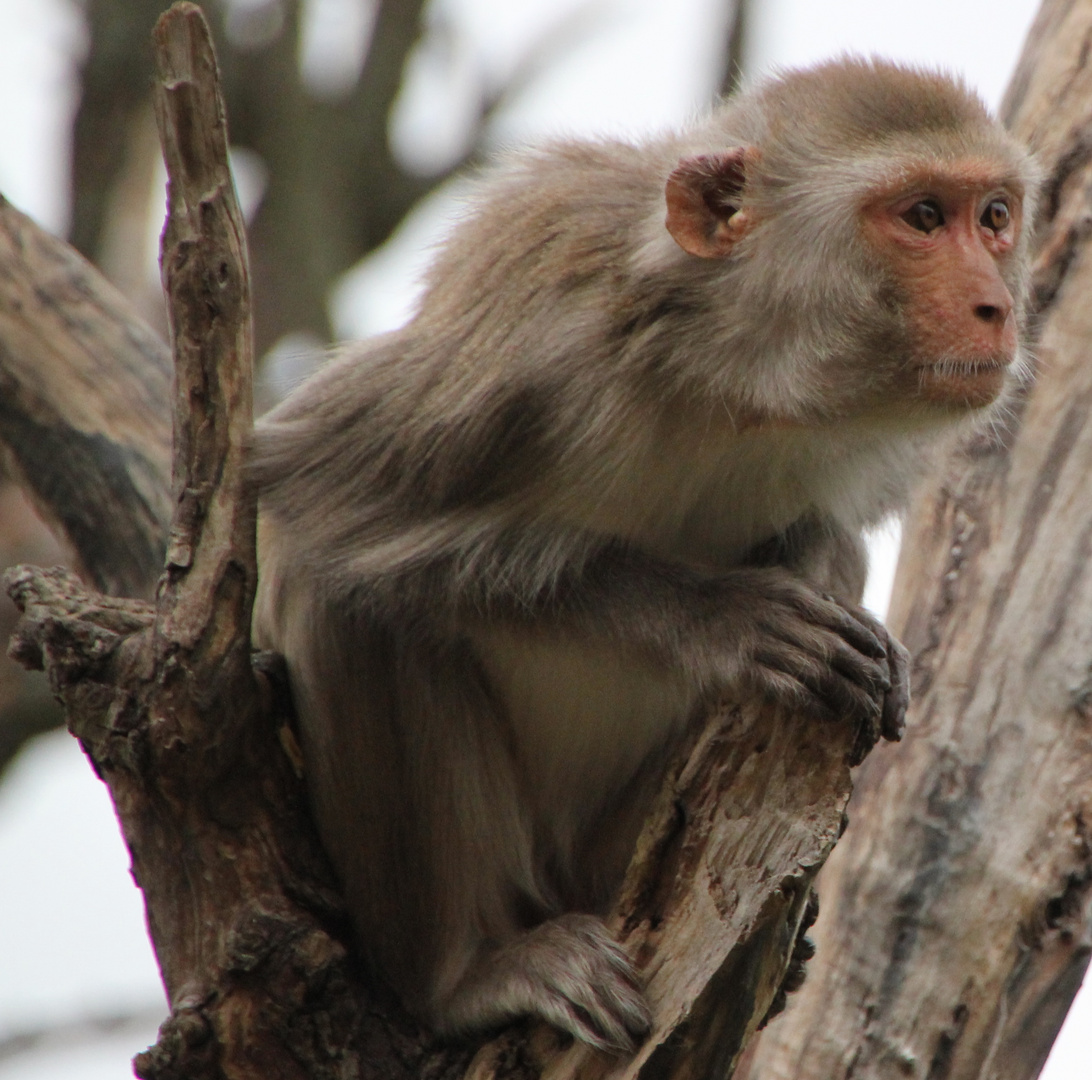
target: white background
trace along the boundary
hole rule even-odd
[[[128,1057],[152,1040],[166,1006],[144,933],[142,907],[105,793],[69,736],[59,732],[30,745],[0,786],[0,1046],[15,1033],[66,1023],[52,1044],[23,1053],[0,1053],[0,1080],[102,1080],[130,1075]],[[712,89],[724,17],[719,0],[602,0],[589,9],[582,42],[498,118],[495,135],[501,141],[521,141],[545,134],[642,132],[679,123],[706,101]],[[874,53],[958,71],[996,107],[1038,3],[1034,0],[756,0],[749,74],[811,62],[847,51]],[[67,221],[67,140],[74,99],[73,67],[84,46],[77,6],[65,0],[0,0],[0,191],[46,226],[63,234]],[[447,58],[421,58],[393,128],[398,146],[424,165],[458,152],[476,80],[502,77],[514,57],[564,13],[578,9],[573,0],[435,0],[462,33]],[[450,209],[450,199],[440,196],[415,215],[382,253],[352,275],[337,296],[334,314],[346,337],[398,324],[413,307],[413,283]],[[1079,997],[1044,1074],[1050,1080],[1087,1080],[1092,1074],[1092,994]],[[338,0],[313,0],[308,70],[328,74],[339,70],[336,50],[352,39]],[[879,564],[868,598],[881,611],[890,585],[893,543],[890,537],[878,546]],[[133,1017],[106,1036],[110,1017]]]

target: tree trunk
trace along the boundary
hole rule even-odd
[[[764,1032],[747,1075],[758,1080],[820,1080],[906,1077],[927,1080],[1027,1080],[1038,1075],[1088,964],[1092,945],[1092,561],[1092,362],[1092,264],[1087,249],[1092,211],[1092,5],[1047,0],[1036,20],[1004,106],[1006,122],[1037,151],[1047,181],[1038,222],[1034,287],[1039,331],[1037,375],[996,434],[964,441],[918,498],[906,525],[890,623],[914,655],[914,701],[904,745],[877,753],[858,776],[849,832],[820,878],[826,916],[815,929],[819,952],[805,987],[782,1018]]]

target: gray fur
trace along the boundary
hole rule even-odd
[[[905,391],[912,353],[896,283],[858,237],[857,212],[868,192],[908,164],[986,158],[1015,194],[1033,197],[1033,166],[972,95],[949,79],[876,62],[845,61],[782,77],[724,105],[690,130],[643,144],[563,143],[510,157],[490,175],[434,263],[418,316],[402,331],[349,347],[258,426],[250,467],[261,494],[261,581],[255,635],[289,660],[317,823],[342,880],[364,956],[413,1009],[443,1032],[491,1024],[534,1011],[596,1045],[625,1049],[648,1028],[648,1014],[628,966],[596,921],[616,889],[671,744],[714,695],[760,693],[821,712],[847,712],[897,738],[905,703],[905,651],[857,607],[865,571],[861,532],[903,505],[930,443],[964,419],[965,410],[918,401]],[[741,197],[756,223],[728,259],[697,259],[681,250],[664,229],[664,183],[680,159],[742,145],[762,150]],[[1027,262],[1021,246],[1001,269],[1022,311]]]

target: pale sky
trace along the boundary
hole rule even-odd
[[[127,873],[128,863],[106,795],[69,736],[59,732],[31,746],[0,788],[0,1040],[13,1032],[62,1019],[144,1011],[142,1021],[109,1039],[69,1040],[48,1050],[0,1058],[0,1080],[103,1080],[130,1075],[128,1059],[153,1038],[163,997],[144,933],[140,898]],[[679,123],[705,103],[721,35],[714,23],[720,0],[602,0],[588,21],[582,44],[537,83],[498,123],[498,139],[520,142],[558,133],[640,133]],[[1033,0],[914,0],[757,0],[753,46],[755,70],[805,64],[847,51],[873,53],[960,72],[996,107],[1038,3]],[[63,232],[67,219],[66,169],[67,125],[72,107],[71,59],[82,47],[81,25],[69,0],[0,0],[0,191],[48,227]],[[407,153],[419,153],[427,139],[432,156],[454,153],[466,118],[467,88],[483,73],[502,76],[513,55],[580,0],[434,0],[462,29],[462,52],[444,72],[422,59],[395,126],[395,138]],[[350,277],[336,304],[337,320],[346,336],[371,331],[402,321],[413,305],[413,284],[450,209],[436,199],[410,220],[386,250]],[[1086,993],[1075,1008],[1043,1076],[1048,1080],[1087,1080],[1092,1072],[1092,1002]],[[314,0],[314,40],[353,41],[367,30],[338,14],[339,0]],[[890,584],[891,544],[881,545],[881,568],[869,594],[872,605],[882,610]]]

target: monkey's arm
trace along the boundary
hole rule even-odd
[[[749,563],[713,575],[667,560],[620,541],[547,528],[541,525],[479,537],[473,550],[434,556],[372,577],[355,590],[355,602],[371,607],[380,621],[434,629],[446,617],[463,626],[511,626],[612,643],[681,674],[699,691],[758,694],[826,716],[844,715],[872,723],[885,738],[899,738],[908,699],[907,652],[870,613],[821,591],[862,577],[847,555],[859,552],[860,543],[833,525],[804,523],[758,549]],[[801,575],[821,568],[817,586]]]

